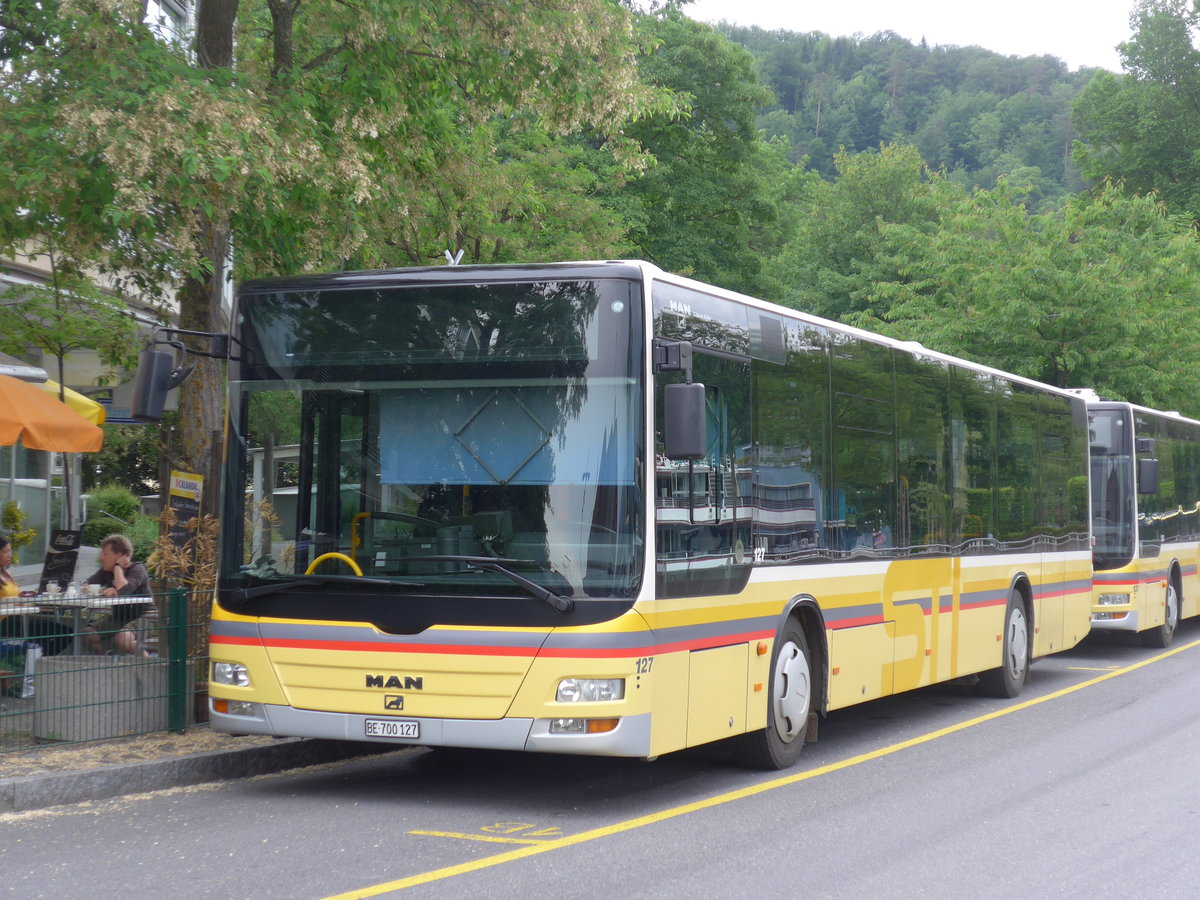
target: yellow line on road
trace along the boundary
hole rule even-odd
[[[331,896],[324,900],[358,900],[479,871],[506,863],[588,842],[723,805],[888,756],[1068,695],[1134,671],[1200,645],[1198,640],[1124,667],[1112,670],[1075,685],[891,745],[810,770],[774,779],[708,798],[556,839],[494,855]]]
[[[444,832],[421,830],[411,830],[408,834],[424,836],[428,836],[454,838],[485,842],[529,845],[544,844],[548,839],[522,839],[498,837],[465,833]]]

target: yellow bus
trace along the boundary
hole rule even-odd
[[[1200,558],[1200,421],[1121,402],[1103,401],[1090,392],[1080,392],[1089,397],[1090,442],[1094,552],[1094,592],[1091,626],[1094,630],[1134,632],[1149,646],[1164,648],[1170,645],[1180,619],[1200,614],[1200,586],[1196,569]]]
[[[818,714],[933,683],[968,678],[995,696],[1016,695],[1034,658],[1071,647],[1087,633],[1091,606],[1087,406],[1080,396],[663,272],[642,261],[420,268],[257,281],[239,288],[233,335],[240,349],[231,365],[221,565],[212,618],[210,702],[212,727],[228,732],[648,758],[722,739],[749,765],[788,767],[815,732]]]

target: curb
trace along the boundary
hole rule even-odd
[[[19,812],[177,787],[244,778],[290,769],[338,761],[364,755],[375,755],[396,750],[396,746],[326,740],[293,738],[265,746],[212,751],[189,756],[131,763],[88,770],[0,779],[0,813]]]

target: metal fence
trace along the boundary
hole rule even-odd
[[[179,732],[206,720],[209,596],[175,589],[146,598],[134,618],[113,617],[104,607],[89,606],[101,600],[87,597],[23,597],[0,601],[0,754],[56,743],[73,743],[166,731]]]

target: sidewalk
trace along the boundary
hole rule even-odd
[[[236,779],[404,749],[391,744],[224,735],[201,725],[182,734],[160,733],[93,743],[58,745],[0,755],[0,814],[99,800],[181,786]]]

